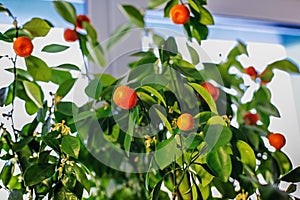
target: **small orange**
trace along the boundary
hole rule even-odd
[[[185,114],[181,114],[178,118],[177,121],[177,125],[180,130],[184,131],[188,131],[192,129],[193,129],[194,125],[194,120],[192,115],[188,113],[183,113]]]
[[[248,125],[255,125],[260,118],[260,117],[257,113],[253,114],[254,113],[247,112],[244,116],[245,123]]]
[[[271,133],[270,135],[269,133],[268,139],[271,146],[275,147],[276,150],[280,150],[286,143],[286,139],[285,138],[282,134],[278,133]]]
[[[25,58],[30,56],[33,50],[33,45],[31,39],[25,36],[20,36],[22,37],[18,37],[13,43],[13,48],[16,54],[21,57],[25,57]]]
[[[90,18],[88,16],[84,15],[79,15],[77,16],[76,25],[75,23],[76,28],[83,29],[84,28],[82,22],[85,22],[90,23]]]
[[[126,110],[133,108],[136,104],[138,100],[137,95],[134,89],[131,88],[127,86],[120,86],[114,91],[113,96],[113,100],[117,106],[123,109],[128,109]]]
[[[68,42],[73,42],[77,40],[78,38],[76,31],[71,29],[66,29],[64,32],[64,39]]]
[[[219,97],[219,89],[212,84],[208,82],[204,82],[203,84],[202,82],[202,86],[210,93],[214,100],[214,101],[218,101],[217,100]]]
[[[253,80],[255,80],[257,76],[257,72],[255,68],[253,66],[249,66],[251,67],[248,67],[244,69],[244,73],[248,74],[251,78]]]
[[[189,21],[190,17],[190,12],[188,8],[184,5],[180,4],[176,4],[178,5],[173,6],[170,11],[170,17],[173,22],[173,23],[178,24],[185,24]]]

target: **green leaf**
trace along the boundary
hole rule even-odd
[[[247,46],[243,43],[240,41],[236,41],[238,42],[236,46],[230,51],[228,55],[227,54],[228,59],[234,59],[238,56],[243,54],[248,55]]]
[[[54,197],[53,199],[58,200],[79,200],[79,199],[74,193],[69,191],[68,189],[64,187],[61,187],[57,190],[55,190]]]
[[[175,161],[180,157],[182,153],[177,147],[177,143],[173,135],[172,137],[157,144],[156,150],[154,156],[155,156],[155,160],[161,170],[162,170],[168,166],[174,161]]]
[[[211,111],[214,113],[218,114],[218,113],[217,109],[216,104],[213,98],[207,90],[201,85],[194,83],[190,83],[191,86],[195,89],[197,93],[199,93],[204,100],[208,105]]]
[[[274,151],[276,152],[272,153],[272,156],[276,161],[278,165],[280,172],[281,175],[288,173],[292,168],[292,164],[289,158],[286,154],[281,151]]]
[[[104,52],[101,45],[98,43],[93,43],[87,42],[88,55],[87,56],[92,58],[92,62],[93,62],[99,65],[100,66],[105,66],[106,64],[106,59],[104,53]]]
[[[71,64],[64,64],[60,65],[54,68],[59,69],[71,70],[80,71],[80,68],[75,65]]]
[[[36,165],[32,165],[26,169],[24,173],[24,177],[25,185],[28,186],[32,186],[38,184],[44,180],[50,177],[55,173],[55,169],[56,165],[54,164],[34,164]]]
[[[256,166],[256,158],[255,154],[253,150],[245,141],[239,140],[238,140],[236,144],[237,149],[239,150],[241,162],[244,164],[248,166],[254,171]]]
[[[168,1],[168,2],[164,8],[164,17],[169,17],[170,15],[170,11],[172,7],[178,4],[178,0],[172,0]]]
[[[5,12],[8,16],[13,17],[13,16],[9,9],[7,9],[1,2],[0,5],[0,12]]]
[[[49,82],[51,79],[51,70],[45,62],[39,58],[32,56],[25,58],[25,60],[28,72],[33,78],[34,80],[39,81]]]
[[[195,65],[199,63],[200,61],[199,55],[197,51],[187,43],[188,44],[186,44],[190,54],[192,61],[193,64]]]
[[[70,23],[75,25],[77,16],[76,11],[74,7],[71,3],[61,0],[55,0],[57,1],[53,1],[53,5],[55,9],[61,17],[65,19],[66,21],[70,22]]]
[[[9,193],[8,200],[23,200],[23,194],[21,190],[11,190]]]
[[[148,0],[147,8],[149,9],[153,9],[165,3],[167,1],[163,0],[150,0],[149,2]]]
[[[52,44],[50,45],[44,46],[42,50],[41,51],[50,53],[54,53],[61,52],[69,48],[69,46],[62,45],[58,44]]]
[[[151,193],[150,196],[150,198],[148,199],[153,200],[157,200],[159,199],[159,195],[161,187],[163,180],[163,179],[161,180],[157,183],[155,184],[154,188]]]
[[[74,171],[75,169],[76,178],[84,187],[88,193],[90,190],[90,183],[88,179],[84,170],[76,164],[74,164],[73,167]]]
[[[27,144],[33,140],[33,137],[31,136],[27,136],[29,137],[26,137],[19,141],[13,144],[13,145],[12,149],[16,152],[20,152]]]
[[[37,113],[39,108],[38,107],[33,101],[30,100],[25,102],[25,107],[27,114],[32,115],[36,113]]]
[[[98,78],[96,78],[92,80],[85,89],[85,93],[90,97],[96,100],[99,100],[100,97],[102,92],[102,84]]]
[[[8,95],[8,92],[9,88],[8,87],[4,87],[0,89],[0,107],[2,107],[4,105]]]
[[[62,139],[61,148],[63,152],[77,159],[79,154],[80,148],[80,142],[79,138],[72,136],[68,135],[64,135]]]
[[[261,185],[259,189],[261,199],[268,199],[266,200],[273,199],[284,200],[288,200],[289,198],[288,194],[282,191],[281,191],[276,187],[269,184],[267,185]]]
[[[27,95],[35,104],[38,108],[43,108],[43,103],[41,91],[39,87],[36,83],[27,81],[23,81],[23,86],[24,84],[25,91]]]
[[[51,79],[50,81],[56,84],[60,85],[65,81],[73,78],[72,77],[72,76],[70,72],[61,70],[57,70],[53,68],[52,67]]]
[[[158,100],[162,102],[166,108],[167,106],[165,100],[161,94],[155,89],[153,87],[149,86],[145,85],[147,86],[141,86],[140,88],[149,93],[152,95],[153,95],[158,98]]]
[[[270,70],[277,69],[288,72],[293,73],[299,73],[299,69],[298,68],[295,64],[288,60],[279,60],[281,61],[276,61],[268,65],[266,69]]]
[[[96,75],[94,76],[99,78],[101,82],[103,87],[107,87],[110,86],[116,82],[118,80],[115,77],[109,74],[101,73],[103,74],[94,74]]]
[[[290,182],[300,182],[300,167],[298,167],[294,169],[288,172],[288,173],[281,177],[282,182],[283,181]]]
[[[204,127],[205,138],[204,140],[208,146],[208,151],[209,151],[214,148],[215,149],[219,148],[219,147],[227,145],[230,141],[232,137],[232,134],[231,129],[225,126],[214,124],[216,125],[208,125]]]
[[[83,120],[86,120],[87,118],[95,116],[95,112],[93,111],[83,111],[85,112],[76,113],[78,114],[74,113],[73,115],[73,119],[69,120],[68,123],[69,124],[73,124]]]
[[[24,29],[30,32],[33,37],[42,37],[47,35],[51,28],[49,24],[44,20],[39,18],[32,18],[30,21],[24,24],[23,29]]]
[[[190,77],[199,80],[203,80],[203,78],[199,72],[194,65],[182,59],[171,59],[171,63],[173,60],[173,64],[170,66],[172,67],[176,70],[183,74],[184,75],[188,77]]]
[[[1,179],[4,186],[7,186],[14,172],[14,164],[10,161],[12,160],[10,160],[6,162],[2,168],[2,170],[0,174]]]
[[[121,8],[126,16],[127,16],[130,21],[138,27],[143,28],[144,28],[145,24],[144,21],[144,17],[137,8],[131,5],[122,5]]]
[[[162,121],[166,127],[168,131],[172,134],[173,132],[172,127],[166,116],[158,109],[156,107],[155,110],[159,117]]]
[[[214,24],[214,20],[211,14],[206,8],[202,7],[200,9],[200,23],[206,25],[212,25]]]
[[[232,170],[232,166],[230,154],[227,152],[226,147],[220,147],[219,149],[212,151],[207,154],[207,156],[206,160],[209,167],[214,173],[216,176],[220,178],[223,182],[227,182],[230,176]]]
[[[56,111],[57,111],[67,116],[72,116],[77,114],[78,112],[78,108],[75,103],[71,102],[64,102],[60,101],[60,102],[56,104]]]
[[[87,32],[87,35],[90,40],[94,43],[95,41],[96,43],[98,39],[98,35],[97,32],[93,26],[91,24],[87,22],[84,22],[82,23],[84,28]]]
[[[59,88],[57,90],[56,94],[61,97],[65,97],[69,92],[72,88],[74,84],[77,79],[70,79],[65,81],[59,86]]]
[[[111,34],[109,39],[108,40],[106,48],[109,50],[110,50],[112,46],[116,44],[129,33],[131,28],[132,28],[132,25],[129,23],[125,23],[120,26]]]

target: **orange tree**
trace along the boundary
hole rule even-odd
[[[136,61],[126,64],[121,67],[129,67],[128,73],[118,78],[106,73],[96,74],[87,74],[87,63],[84,70],[68,62],[51,68],[46,62],[32,53],[35,48],[31,41],[37,38],[46,36],[53,26],[48,20],[33,18],[21,25],[5,5],[0,4],[0,11],[12,18],[13,26],[0,34],[0,41],[10,44],[16,55],[12,56],[1,51],[0,61],[8,61],[11,66],[1,64],[2,68],[13,74],[13,81],[0,89],[0,106],[10,111],[1,113],[4,117],[1,123],[1,160],[5,162],[1,170],[1,187],[9,192],[9,199],[22,199],[25,193],[32,199],[125,199],[245,199],[249,197],[260,199],[294,199],[293,194],[296,190],[296,183],[300,181],[300,167],[293,168],[289,158],[281,149],[285,143],[284,134],[273,133],[269,130],[270,116],[279,117],[279,112],[271,102],[271,93],[267,86],[274,76],[274,68],[293,73],[299,73],[297,66],[287,59],[281,60],[268,64],[262,73],[257,72],[255,68],[242,65],[238,58],[242,55],[247,55],[247,45],[238,41],[222,63],[204,63],[202,68],[196,67],[200,59],[196,50],[188,46],[192,61],[184,60],[174,37],[165,38],[145,27],[144,13],[132,5],[122,5],[121,8],[129,20],[128,24],[117,29],[112,36],[106,48],[102,48],[92,22],[87,16],[77,14],[72,4],[65,1],[53,1],[53,5],[60,16],[70,24],[71,28],[66,29],[62,36],[69,42],[78,42],[83,58],[102,66],[106,66],[105,51],[134,27],[144,29],[153,39],[152,47],[147,50],[134,52],[131,56],[137,57]],[[214,23],[213,18],[205,6],[206,0],[190,0],[186,2],[175,0],[149,0],[148,9],[164,8],[164,15],[184,27],[186,38],[200,43],[208,37],[208,26]],[[78,80],[71,71],[78,71],[90,81],[82,88],[89,100],[82,107],[64,98]],[[19,112],[15,107],[16,99],[23,101],[28,115],[33,116],[33,121],[26,121],[21,129],[16,129],[14,120]],[[259,86],[250,101],[242,104],[241,99],[247,89],[244,83],[243,74],[251,76],[252,80]],[[57,56],[70,47],[56,43],[49,43],[40,50]],[[55,84],[57,89],[46,93],[45,85]],[[20,68],[17,64],[17,59],[25,59],[25,69]],[[288,187],[282,187],[281,182],[288,182]],[[237,69],[235,73],[228,73],[233,68]],[[233,105],[238,109],[233,112]]]

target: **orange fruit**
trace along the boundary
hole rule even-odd
[[[219,89],[212,84],[208,82],[204,82],[203,84],[202,82],[202,86],[210,93],[214,100],[214,101],[218,101],[217,100],[219,97]]]
[[[278,133],[271,133],[270,135],[269,133],[268,139],[271,146],[275,147],[276,150],[280,150],[286,143],[286,139],[285,138],[282,134]]]
[[[188,131],[192,129],[193,129],[194,125],[194,120],[192,115],[188,113],[183,113],[185,114],[181,114],[178,118],[177,121],[177,125],[180,130],[184,131]]]
[[[113,96],[113,100],[115,104],[119,107],[123,109],[129,109],[133,108],[136,104],[138,100],[137,95],[134,89],[131,88],[127,86],[120,86],[114,91]]]
[[[257,114],[255,114],[248,112],[244,115],[245,124],[246,123],[248,125],[255,125],[260,118],[261,117]]]
[[[23,36],[16,38],[16,39],[13,43],[13,48],[16,54],[21,57],[25,57],[25,58],[30,56],[33,50],[33,45],[31,39],[25,36]]]
[[[77,40],[78,38],[76,31],[71,29],[66,29],[64,32],[64,37],[65,41],[69,42],[73,42]]]
[[[188,8],[184,5],[180,4],[173,6],[170,11],[170,17],[173,22],[173,23],[178,24],[184,24],[188,22],[190,18],[190,12]]]
[[[257,76],[257,72],[253,66],[251,66],[249,67],[244,69],[244,73],[249,75],[253,81],[254,80],[255,80]]]
[[[79,15],[77,16],[76,25],[75,23],[76,28],[83,29],[84,28],[82,22],[85,22],[90,23],[90,20],[88,16],[84,15]]]

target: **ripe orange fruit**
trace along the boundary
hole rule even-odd
[[[203,84],[202,82],[202,86],[210,93],[214,100],[215,102],[219,97],[219,89],[212,84],[208,82],[204,82]]]
[[[84,28],[82,22],[85,22],[90,23],[90,20],[88,16],[84,15],[79,15],[77,16],[76,25],[75,23],[76,28],[83,29]]]
[[[280,150],[286,143],[286,139],[285,138],[282,134],[278,133],[271,133],[270,135],[269,133],[268,139],[271,146],[275,147],[276,150]]]
[[[21,57],[25,57],[25,58],[30,56],[33,50],[33,45],[31,39],[25,36],[20,36],[22,37],[18,37],[13,43],[13,48],[16,54]]]
[[[73,42],[77,40],[78,38],[76,31],[71,29],[66,29],[64,32],[64,39],[68,42]]]
[[[260,117],[257,113],[253,114],[254,113],[247,112],[244,116],[245,123],[248,125],[255,125],[260,118]]]
[[[255,80],[257,76],[257,72],[253,66],[251,66],[249,67],[244,69],[244,73],[249,75],[253,81],[254,80]]]
[[[193,129],[194,125],[194,120],[192,115],[188,113],[183,113],[185,114],[181,114],[178,118],[177,121],[177,125],[180,130],[184,131],[188,131],[192,129]]]
[[[173,6],[170,11],[170,17],[173,22],[173,23],[178,24],[184,24],[188,22],[190,18],[190,12],[188,8],[184,5],[180,4]]]
[[[120,86],[114,91],[113,96],[113,100],[115,104],[119,107],[123,109],[129,109],[133,108],[136,104],[138,100],[137,95],[134,89],[131,88],[127,86]]]

